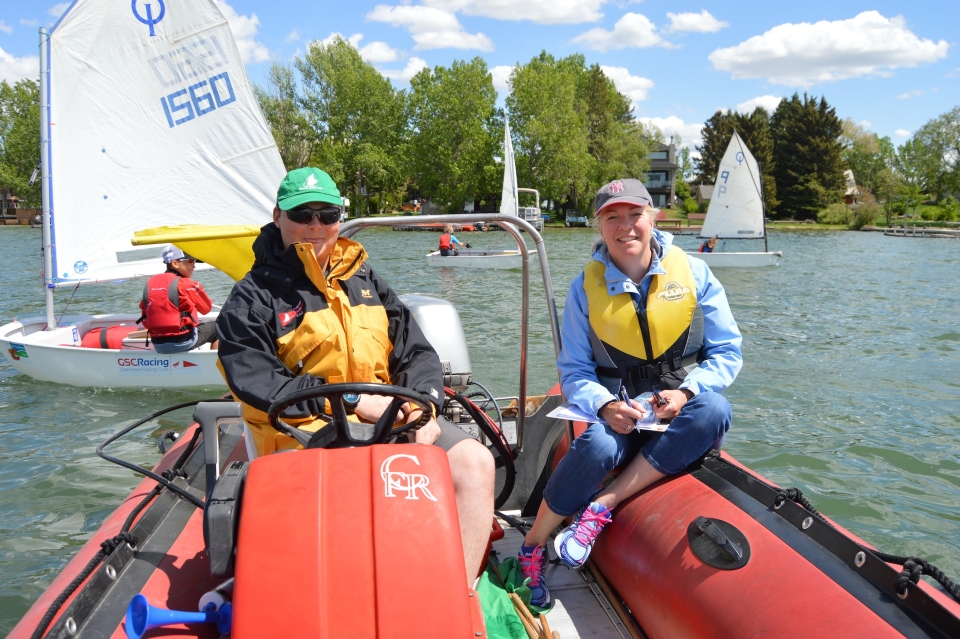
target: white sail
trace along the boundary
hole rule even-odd
[[[44,275],[48,285],[61,286],[150,275],[161,271],[160,246],[132,247],[130,239],[138,229],[183,224],[262,224],[268,221],[284,168],[272,135],[256,101],[228,23],[213,0],[144,0],[124,1],[76,0],[56,24],[47,42],[50,121],[47,127],[49,159],[45,172],[50,215],[53,269]]]
[[[711,201],[699,237],[740,238],[764,238],[763,206],[759,167],[755,159],[738,134],[736,130],[721,161]]]
[[[508,120],[505,117],[504,152],[504,172],[500,211],[501,213],[515,216],[519,216],[518,203],[518,187],[514,155]]]

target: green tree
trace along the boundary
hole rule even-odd
[[[585,192],[571,194],[575,196],[588,196],[571,198],[583,212],[591,206],[593,194],[604,184],[614,179],[625,177],[642,178],[649,167],[648,155],[652,144],[659,135],[659,131],[648,130],[640,123],[634,120],[631,113],[632,107],[629,99],[618,91],[614,83],[603,72],[598,65],[595,64],[580,73],[579,90],[577,96],[577,108],[584,111],[587,124],[587,150],[590,157]]]
[[[298,91],[294,70],[290,67],[279,64],[273,64],[269,72],[267,89],[255,87],[256,96],[261,109],[271,129],[282,160],[287,170],[292,170],[306,165],[311,157],[315,139],[307,115],[301,108],[302,97]]]
[[[580,76],[586,68],[582,54],[559,60],[544,52],[524,65],[515,67],[510,77],[511,91],[505,101],[511,124],[518,178],[521,186],[536,188],[543,199],[562,201],[570,199],[576,202],[581,195],[588,193],[592,164],[589,149],[590,128],[587,123],[586,109],[578,107],[578,88]]]
[[[899,181],[898,200],[903,201],[903,214],[909,214],[911,201],[916,206],[925,190],[926,184],[929,176],[936,171],[936,167],[939,163],[937,158],[931,155],[921,139],[913,137],[898,148],[894,163],[895,171]]]
[[[461,208],[466,198],[484,193],[486,166],[494,164],[493,155],[502,136],[502,121],[496,118],[496,91],[485,62],[478,57],[469,62],[456,61],[448,68],[437,66],[432,70],[425,68],[412,79],[408,105],[408,120],[410,131],[408,168],[422,195],[431,198],[443,211],[454,212]]]
[[[41,187],[39,178],[32,186],[28,184],[30,176],[40,160],[40,132],[39,83],[30,79],[24,79],[11,86],[5,81],[0,82],[0,186],[18,195],[22,206],[39,208],[41,204]]]
[[[694,178],[695,174],[693,161],[691,157],[690,149],[685,146],[681,146],[682,142],[679,134],[675,134],[674,142],[678,148],[676,158],[677,163],[679,168],[677,174],[677,180],[685,183]]]
[[[797,93],[789,100],[781,100],[771,120],[774,143],[773,157],[777,196],[781,201],[778,211],[778,216],[796,219],[816,219],[817,213],[831,204],[840,201],[845,191],[840,139],[842,123],[824,97],[818,100],[805,94],[802,101]]]
[[[310,162],[326,170],[337,183],[342,193],[354,196],[353,211],[368,211],[369,198],[376,192],[399,192],[406,187],[403,163],[405,95],[394,88],[375,68],[363,61],[356,48],[337,36],[331,44],[312,44],[304,57],[295,63],[301,75],[303,88],[302,105],[315,141]]]
[[[865,129],[848,118],[843,121],[840,141],[842,148],[842,157],[845,167],[853,172],[856,183],[863,192],[877,193],[881,189],[880,180],[888,179],[883,172],[892,165],[896,151],[888,137],[880,138],[877,134]]]
[[[941,115],[925,124],[912,137],[926,150],[927,156],[920,164],[923,171],[923,189],[939,199],[948,193],[960,193],[960,105],[949,112]]]

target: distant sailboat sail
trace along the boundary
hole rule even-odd
[[[199,223],[263,224],[267,221],[284,168],[270,130],[258,106],[229,26],[214,0],[166,0],[162,2],[111,2],[76,0],[57,23],[46,42],[49,116],[46,134],[48,157],[44,196],[49,203],[51,265],[44,283],[56,287],[150,275],[163,270],[159,246],[132,248],[130,241],[136,230],[154,226]]]
[[[514,154],[513,149],[508,120],[505,119],[504,148],[504,173],[502,191],[500,212],[514,216],[519,216],[518,201],[518,187]]]
[[[713,194],[699,237],[740,238],[764,238],[763,207],[759,165],[736,131],[734,131],[731,141],[721,161]]]
[[[711,252],[701,252],[696,255],[712,267],[752,267],[775,266],[782,255],[781,251],[769,252],[767,244],[763,196],[759,165],[735,130],[726,151],[721,161],[712,197],[700,234],[700,238],[741,239],[762,239],[764,244],[763,252],[734,252],[716,248]]]

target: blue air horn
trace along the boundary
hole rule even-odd
[[[211,605],[206,611],[196,612],[175,611],[153,607],[142,594],[136,594],[127,608],[125,628],[127,636],[131,639],[141,639],[144,633],[153,628],[166,625],[204,622],[216,624],[218,631],[222,634],[229,634],[231,629],[232,613],[232,607],[230,603],[225,603],[217,610],[213,610]]]

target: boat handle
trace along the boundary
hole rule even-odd
[[[743,555],[742,549],[738,545],[728,538],[726,534],[710,519],[702,516],[698,516],[693,523],[700,531],[721,548],[730,561],[737,562],[741,560]]]

